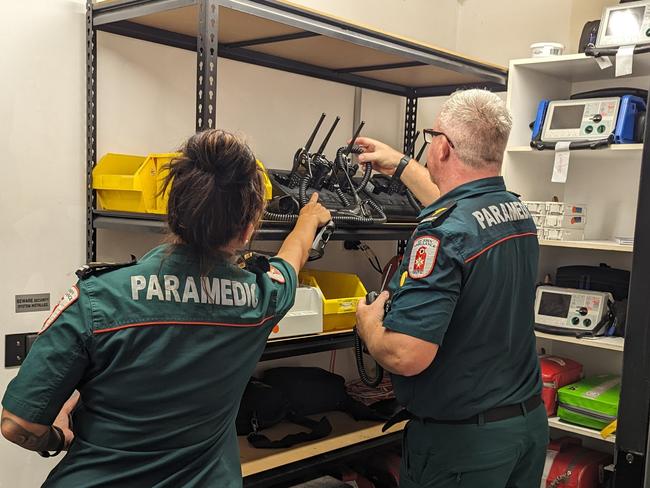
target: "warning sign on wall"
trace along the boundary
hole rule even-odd
[[[45,311],[50,311],[50,293],[45,293],[41,294],[37,294],[15,295],[15,312],[19,313]]]

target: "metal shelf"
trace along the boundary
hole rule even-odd
[[[245,487],[288,486],[292,480],[307,476],[318,471],[324,465],[362,454],[367,455],[370,451],[397,443],[401,437],[404,423],[397,424],[386,432],[381,431],[382,423],[366,421],[355,421],[347,414],[340,412],[331,412],[325,414],[332,424],[333,432],[323,439],[298,445],[287,449],[256,449],[251,447],[243,436],[239,438],[240,457]],[[280,424],[264,431],[272,438],[278,438],[301,429],[295,425]]]
[[[283,1],[273,0],[216,0],[218,56],[234,60],[404,96],[433,96],[450,94],[460,86],[479,86],[501,91],[505,90],[507,70],[503,67],[473,59],[445,49],[391,34]],[[189,50],[196,52],[200,11],[198,0],[112,0],[96,2],[93,8],[93,23],[98,30]]]
[[[93,214],[93,225],[95,229],[108,229],[159,233],[165,232],[167,227],[163,215],[104,211],[95,210]],[[331,240],[379,240],[391,241],[408,239],[416,227],[416,223],[388,223],[376,225],[353,227],[337,227]],[[271,241],[276,240],[283,240],[293,228],[284,224],[266,221],[262,221],[261,227],[256,231],[255,239]]]
[[[269,340],[260,360],[263,361],[315,353],[340,349],[350,348],[354,346],[354,334],[351,330],[341,331],[327,332],[320,334],[290,338],[274,339]]]

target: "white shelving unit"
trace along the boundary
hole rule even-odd
[[[633,245],[627,245],[619,244],[612,240],[596,240],[574,241],[541,240],[540,240],[540,245],[550,247],[571,248],[576,249],[591,250],[610,251],[617,252],[632,253],[633,249]]]
[[[509,189],[520,194],[524,200],[550,200],[556,197],[563,201],[587,206],[587,223],[584,241],[540,241],[540,282],[548,272],[553,276],[559,266],[575,264],[597,265],[602,262],[631,270],[633,246],[615,243],[614,236],[633,236],[643,144],[614,145],[604,149],[571,151],[567,183],[563,184],[551,183],[554,158],[554,151],[534,149],[530,147],[531,132],[529,124],[535,119],[539,102],[543,99],[557,100],[566,99],[574,93],[609,87],[625,87],[646,88],[650,83],[650,54],[635,55],[633,76],[615,79],[613,68],[601,70],[593,59],[580,54],[549,58],[512,60],[510,64],[507,103],[513,117],[513,128],[506,153],[503,172]],[[621,374],[624,340],[616,337],[583,339],[536,332],[539,347],[548,353],[572,358],[582,363],[587,376],[602,373]],[[615,441],[615,435],[603,440],[599,431],[565,423],[556,417],[548,419],[554,435],[576,435],[586,439],[599,439],[598,448],[608,450]]]
[[[623,352],[624,348],[624,339],[620,337],[609,337],[587,338],[578,338],[570,336],[560,336],[536,331],[535,334],[538,339],[543,339],[563,343],[578,345],[588,347],[608,350],[612,351]]]
[[[611,435],[604,439],[598,430],[592,429],[563,422],[557,417],[551,417],[549,420],[549,425],[551,428],[570,433],[610,443],[615,443],[616,435]]]

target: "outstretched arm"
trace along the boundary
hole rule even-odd
[[[365,152],[357,157],[361,163],[371,162],[375,170],[390,176],[394,173],[398,165],[404,154],[381,142],[370,138],[360,137],[355,140],[355,144],[363,147]],[[425,207],[432,203],[440,196],[440,192],[438,188],[431,180],[428,170],[422,166],[415,160],[411,159],[400,177],[401,180]]]

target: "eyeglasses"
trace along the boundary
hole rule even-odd
[[[423,129],[424,139],[426,143],[430,143],[432,142],[434,137],[440,136],[444,136],[446,139],[448,143],[451,148],[455,148],[455,145],[453,143],[445,133],[431,129]]]

